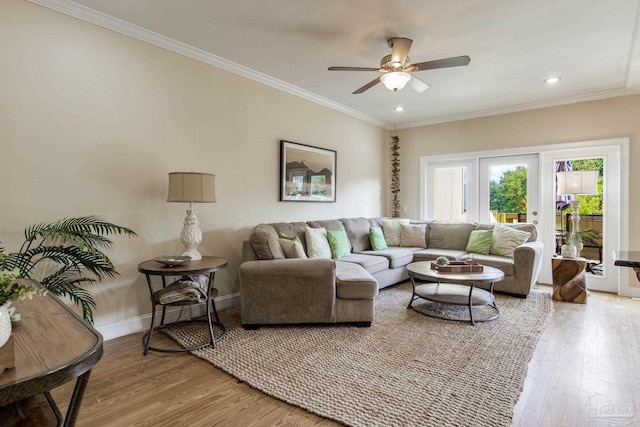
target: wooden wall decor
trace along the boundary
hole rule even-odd
[[[398,136],[392,136],[391,149],[391,182],[392,204],[392,209],[391,216],[394,218],[399,218],[401,210],[399,197],[400,189],[400,141]]]

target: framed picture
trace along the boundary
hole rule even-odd
[[[336,202],[336,151],[281,140],[280,201],[330,202]]]

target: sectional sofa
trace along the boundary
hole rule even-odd
[[[474,222],[404,221],[419,230],[424,230],[424,237],[417,246],[392,246],[382,250],[373,250],[370,237],[371,227],[382,229],[389,225],[390,218],[342,218],[344,219],[285,223],[259,224],[253,230],[249,239],[243,245],[243,262],[240,267],[239,278],[242,324],[248,329],[268,324],[329,323],[349,322],[362,326],[370,325],[374,317],[374,299],[379,289],[404,281],[408,278],[406,265],[415,261],[431,261],[443,255],[452,261],[468,257],[467,247],[473,230],[492,230],[495,224],[482,224]],[[505,273],[505,278],[494,286],[495,291],[526,297],[537,279],[541,264],[543,249],[542,243],[537,241],[537,232],[534,224],[506,224],[510,228],[528,233],[526,242],[516,247],[512,256],[473,253],[474,259],[482,264],[498,268]],[[348,239],[348,254],[337,259],[323,258],[306,258],[310,250],[306,243],[307,228],[344,232]],[[283,249],[283,237],[298,240],[304,250],[294,256],[303,258],[287,258]]]

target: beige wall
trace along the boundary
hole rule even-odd
[[[117,33],[21,0],[3,0],[0,4],[0,148],[3,185],[0,213],[0,240],[6,248],[16,250],[26,226],[67,216],[98,214],[108,220],[135,230],[139,238],[115,238],[115,248],[110,254],[122,276],[91,288],[97,300],[96,325],[110,325],[150,313],[146,284],[136,269],[138,263],[156,255],[180,253],[179,235],[187,204],[165,203],[168,171],[202,171],[216,174],[217,204],[196,205],[204,237],[200,252],[227,258],[230,266],[215,277],[222,295],[237,292],[237,269],[241,259],[242,240],[248,237],[251,227],[260,222],[323,219],[351,216],[375,216],[387,213],[387,156],[388,132],[373,125],[269,87]],[[279,203],[279,139],[337,150],[337,203]]]
[[[640,159],[640,95],[636,95],[528,111],[407,129],[400,131],[402,172],[402,204],[407,206],[406,217],[418,218],[420,213],[419,198],[420,157],[424,156],[492,150],[504,148],[524,147],[625,137],[630,138],[630,220],[629,239],[630,249],[640,250],[640,216],[636,214],[640,209],[640,187],[633,184],[640,182],[640,170],[634,167]]]

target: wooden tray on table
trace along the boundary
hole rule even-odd
[[[470,264],[464,261],[450,261],[449,265],[439,265],[434,262],[431,262],[431,269],[439,272],[440,273],[462,273],[483,272],[483,266],[479,264]]]

